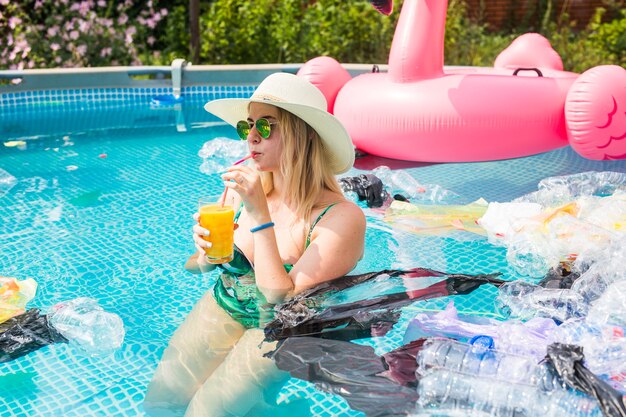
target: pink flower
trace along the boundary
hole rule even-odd
[[[164,17],[168,15],[168,10],[164,8],[163,7],[160,11],[160,14]]]
[[[87,50],[87,46],[83,44],[76,47],[76,50],[79,55],[84,56]]]
[[[15,29],[22,21],[20,18],[16,17],[13,17],[9,18],[8,24],[11,29]]]
[[[119,25],[123,25],[127,23],[128,19],[128,16],[126,14],[122,14],[118,19],[118,23]]]
[[[81,21],[79,24],[79,31],[83,32],[84,33],[89,31],[91,27],[91,25],[89,21]]]
[[[0,5],[7,6],[10,2],[10,0],[0,0]]]
[[[79,8],[79,12],[82,16],[86,16],[90,9],[90,5],[89,2],[85,1],[84,1],[80,3]]]
[[[147,43],[151,46],[155,43],[155,38],[153,36],[149,36],[147,39]]]
[[[51,45],[50,43],[50,48],[52,51],[56,51],[60,49],[60,45],[57,43],[52,43]]]
[[[74,40],[78,39],[79,35],[79,32],[76,30],[72,30],[69,34],[70,39]]]
[[[104,57],[109,56],[112,54],[112,48],[108,47],[107,48],[103,48],[100,53],[100,56],[104,58]]]
[[[47,33],[49,37],[53,37],[57,35],[59,28],[58,26],[55,26],[48,28]]]
[[[100,7],[106,7],[106,1],[104,0],[98,0],[97,5]]]

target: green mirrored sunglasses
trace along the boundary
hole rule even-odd
[[[279,122],[271,122],[264,118],[260,118],[254,122],[242,120],[236,123],[236,129],[239,136],[242,140],[246,140],[253,126],[255,127],[260,136],[264,139],[268,139],[271,134],[271,127]]]

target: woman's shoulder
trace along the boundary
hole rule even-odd
[[[328,217],[328,220],[334,220],[338,222],[347,222],[352,225],[365,225],[365,216],[362,209],[352,201],[343,198],[330,205],[331,206],[324,217]]]

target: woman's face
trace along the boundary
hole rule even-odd
[[[256,169],[260,171],[278,171],[280,166],[280,159],[282,154],[283,144],[282,136],[278,124],[278,116],[279,110],[275,107],[267,104],[259,103],[251,103],[249,109],[248,122],[255,123],[258,119],[265,118],[271,123],[271,134],[267,139],[263,139],[255,127],[251,128],[247,138],[248,146],[254,160]]]

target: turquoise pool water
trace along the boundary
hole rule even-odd
[[[180,109],[150,107],[150,92],[121,91],[97,96],[75,91],[52,97],[4,97],[0,111],[0,215],[0,275],[36,279],[39,285],[37,296],[28,306],[45,309],[57,302],[84,296],[96,299],[106,310],[119,314],[125,323],[126,337],[123,348],[108,358],[87,358],[66,344],[52,345],[10,363],[0,364],[0,416],[5,417],[47,416],[143,416],[142,402],[146,386],[169,337],[202,293],[211,287],[213,275],[197,276],[185,272],[182,265],[193,250],[191,239],[192,216],[199,196],[221,192],[218,175],[201,173],[198,152],[206,142],[235,140],[235,131],[204,113],[200,106],[209,99],[229,95],[247,96],[253,87],[186,91],[189,97]],[[423,164],[387,160],[369,156],[358,159],[355,168],[344,176],[368,172],[380,165],[405,171],[422,184],[437,184],[471,201],[481,197],[489,201],[506,201],[535,190],[538,181],[546,177],[595,170],[626,171],[626,161],[596,162],[580,158],[569,147],[537,156],[496,162],[461,164]],[[507,266],[504,249],[491,246],[483,239],[454,239],[450,237],[420,236],[393,229],[382,221],[378,212],[365,208],[369,220],[366,254],[355,272],[418,266],[459,273],[503,272],[505,279],[519,279]],[[281,396],[310,398],[314,416],[362,415],[349,409],[342,399],[317,391],[310,384],[293,379],[282,389]],[[404,310],[403,319],[386,337],[362,341],[374,345],[380,354],[400,345],[409,318],[418,311],[443,309],[450,298],[415,303]],[[486,285],[471,295],[453,298],[460,311],[495,316],[492,301],[495,289]],[[238,158],[218,155],[208,162],[218,167]],[[7,173],[16,179],[10,188],[7,184]]]

